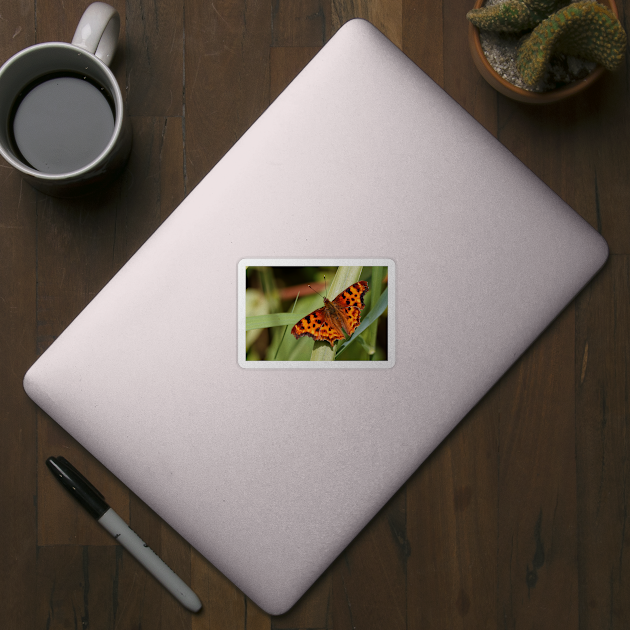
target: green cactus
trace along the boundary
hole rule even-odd
[[[609,9],[596,2],[585,0],[568,5],[541,22],[523,42],[519,49],[517,57],[517,68],[523,79],[529,85],[533,85],[543,78],[552,54],[563,53],[598,63],[610,70],[614,70],[621,62],[624,56],[627,41],[626,34],[616,17]]]
[[[469,11],[466,16],[474,25],[483,30],[514,33],[534,28],[538,24],[556,10],[567,4],[569,0],[506,0],[505,2]]]

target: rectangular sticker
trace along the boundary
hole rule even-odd
[[[388,368],[394,366],[394,313],[395,263],[390,259],[243,259],[238,265],[238,361],[242,368]]]

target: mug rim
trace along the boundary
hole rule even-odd
[[[90,61],[96,63],[109,79],[111,85],[109,87],[115,103],[116,112],[114,124],[114,130],[108,143],[101,153],[93,160],[79,169],[62,173],[52,174],[39,171],[25,164],[6,151],[0,142],[0,153],[8,163],[22,173],[42,181],[46,181],[51,183],[77,179],[93,170],[98,170],[99,163],[105,162],[109,154],[115,146],[123,128],[124,104],[122,92],[114,75],[109,67],[95,55],[84,49],[72,44],[63,42],[45,42],[27,47],[10,57],[0,68],[0,83],[7,68],[20,58],[28,55],[37,50],[44,48],[63,48],[73,52],[77,51],[83,54],[90,55]]]

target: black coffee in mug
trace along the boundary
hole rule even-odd
[[[11,118],[11,142],[20,158],[33,168],[43,173],[54,174],[69,173],[80,169],[95,160],[104,150],[112,138],[114,130],[115,112],[113,100],[107,89],[88,77],[70,73],[58,73],[42,77],[25,87],[16,100]]]

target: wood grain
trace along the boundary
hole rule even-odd
[[[111,0],[123,18],[119,48],[112,65],[132,118],[134,146],[125,172],[105,193],[72,201],[51,199],[34,191],[0,160],[0,445],[4,445],[0,481],[0,567],[0,617],[11,630],[90,628],[128,630],[132,628],[258,630],[482,628],[565,628],[626,630],[630,626],[628,504],[629,468],[630,240],[630,63],[572,101],[539,108],[517,103],[495,93],[477,73],[467,49],[465,13],[473,3],[465,0],[142,0],[128,3]],[[25,371],[124,264],[342,25],[356,16],[370,20],[481,123],[607,239],[612,256],[600,274],[488,394],[288,613],[272,618],[257,607],[41,411],[24,394],[21,383]],[[205,605],[200,614],[190,615],[55,485],[43,461],[51,454],[67,454],[106,495],[111,504],[197,592]],[[30,43],[70,40],[87,2],[42,0],[0,0],[0,63]],[[618,2],[622,23],[626,23],[629,0]]]
[[[402,50],[402,35],[403,31],[402,24],[403,4],[402,0],[332,0],[332,30],[333,34],[350,19],[361,18],[369,21]]]
[[[289,611],[282,615],[274,616],[270,619],[272,630],[288,630],[296,628],[331,628],[333,621],[332,598],[333,578],[334,568],[330,568],[316,581]]]
[[[191,588],[198,594],[204,605],[200,613],[193,617],[192,630],[238,630],[246,628],[247,611],[253,604],[247,601],[245,596],[222,574],[197,552],[193,550],[191,569]]]
[[[196,185],[251,125],[269,104],[269,49],[271,42],[271,13],[268,3],[258,0],[242,3],[222,0],[211,3],[195,2],[186,5],[185,23],[186,33],[185,59],[186,191],[192,190]]]
[[[124,627],[145,625],[156,630],[190,630],[192,623],[192,614],[188,611],[169,593],[129,554],[124,552],[119,567],[119,580],[125,583],[131,583],[131,588],[136,590],[137,594],[133,599],[133,605],[127,608]],[[130,498],[130,526],[154,552],[166,562],[168,566],[189,585],[191,576],[191,547],[136,496],[132,494]]]
[[[127,91],[127,104],[129,115],[156,116],[183,116],[183,58],[184,40],[183,17],[183,0],[136,0],[127,4],[126,11],[126,38],[129,43],[125,50]]]
[[[3,447],[0,482],[0,567],[0,619],[8,620],[14,630],[27,630],[36,626],[36,609],[33,605],[33,590],[37,569],[37,409],[23,394],[22,377],[36,358],[36,229],[36,194],[4,160],[0,158],[0,443]],[[24,47],[35,43],[36,38],[33,2],[20,1],[0,6],[0,64]]]
[[[578,563],[580,628],[624,628],[630,626],[630,571],[627,559],[630,551],[630,529],[626,523],[630,501],[630,435],[628,431],[630,375],[628,364],[630,353],[630,335],[627,324],[630,319],[630,261],[628,256],[613,255],[604,270],[579,297],[576,303],[576,355],[575,360],[578,523]]]
[[[297,2],[293,0],[272,0],[272,38],[271,45],[275,47],[313,47],[322,46],[330,38],[331,16],[331,5],[330,0],[304,0]]]
[[[468,47],[468,25],[464,16],[470,8],[471,3],[467,0],[443,0],[443,43],[444,89],[451,96],[482,124],[486,129],[496,137],[497,133],[497,109],[498,95],[482,78],[474,66]]]
[[[494,387],[412,477],[407,484],[407,533],[411,551],[407,566],[408,630],[419,630],[426,628],[483,628],[496,618],[498,507],[497,502],[498,432],[500,388]]]
[[[322,47],[273,47],[270,52],[270,101],[273,101],[305,67],[319,51]]]
[[[0,384],[0,442],[3,446],[0,491],[0,533],[3,543],[0,547],[0,563],[3,568],[0,574],[0,618],[12,620],[16,630],[34,628],[33,608],[23,606],[28,600],[36,570],[37,516],[37,408],[25,396],[22,386],[23,375],[37,357],[36,346],[36,195],[4,161],[0,159],[0,198],[6,201],[0,203]]]
[[[552,629],[560,627],[575,628],[578,622],[577,563],[577,510],[575,444],[575,386],[573,377],[575,336],[574,307],[570,305],[502,379],[499,430],[498,503],[497,622],[504,620],[508,627]],[[517,501],[514,493],[516,487],[520,489]],[[546,611],[544,618],[540,616],[541,609]]]
[[[352,630],[356,628],[387,628],[391,630],[401,630],[406,628],[407,612],[406,567],[410,546],[406,533],[406,490],[404,486],[388,503],[371,522],[342,553],[332,567],[332,624],[335,630]]]
[[[36,622],[32,627],[53,630],[67,630],[71,628],[95,628],[99,630],[107,630],[113,628],[114,618],[117,611],[116,547],[108,547],[73,545],[60,545],[38,548],[37,577],[34,585],[38,596],[35,602]]]
[[[440,86],[444,88],[443,23],[443,4],[441,0],[404,0],[402,20],[403,26],[402,34],[403,52],[408,56],[430,77]]]
[[[630,214],[622,209],[630,207],[630,178],[628,178],[628,153],[625,149],[630,141],[630,127],[627,122],[630,115],[630,65],[627,61],[618,72],[604,76],[600,81],[596,91],[588,96],[593,99],[593,116],[587,123],[589,152],[593,165],[590,175],[591,187],[594,191],[595,202],[591,206],[589,219],[607,240],[611,253],[630,254]],[[626,8],[625,19],[627,22],[629,13],[626,2],[621,6]]]

